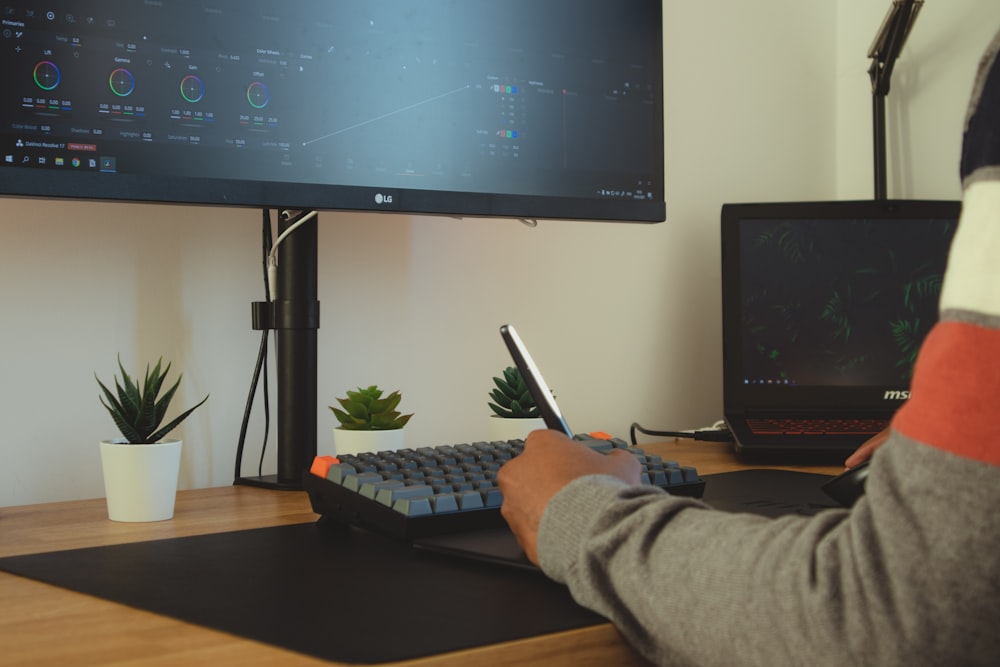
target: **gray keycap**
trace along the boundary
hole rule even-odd
[[[386,486],[380,489],[376,495],[375,500],[380,503],[387,506],[394,507],[396,502],[403,499],[427,498],[434,494],[430,486],[420,485],[408,486],[400,485],[398,486]]]

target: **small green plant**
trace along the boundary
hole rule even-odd
[[[359,388],[355,391],[346,391],[347,398],[336,398],[342,409],[330,407],[343,429],[372,431],[379,430],[394,430],[403,428],[414,414],[401,415],[396,409],[402,399],[399,391],[395,391],[383,398],[383,392],[375,384],[366,388]]]
[[[488,405],[498,417],[510,419],[521,418],[535,418],[540,416],[540,412],[531,396],[526,384],[518,369],[514,367],[507,367],[503,372],[503,378],[494,376],[493,380],[496,386],[490,393],[491,400]]]
[[[98,398],[111,415],[122,436],[131,444],[153,444],[162,439],[208,399],[208,395],[195,406],[187,410],[164,426],[160,426],[172,399],[180,383],[182,375],[178,376],[177,380],[163,395],[159,396],[164,380],[170,369],[170,362],[161,372],[162,356],[151,371],[147,363],[144,381],[141,385],[126,372],[119,356],[118,363],[122,376],[121,381],[115,376],[116,394],[112,392],[94,373],[104,395]]]

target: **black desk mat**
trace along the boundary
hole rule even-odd
[[[605,620],[575,604],[567,590],[536,571],[417,550],[402,541],[331,522],[323,522],[48,553],[0,558],[1,570],[328,660],[366,664],[404,660],[598,624]],[[704,500],[721,510],[779,516],[791,513],[808,514],[837,505],[819,489],[830,476],[780,470],[758,469],[708,475]]]
[[[563,586],[551,582],[541,573],[420,552],[401,542],[359,529],[312,523],[2,558],[0,570],[328,660],[366,664],[395,661],[470,648],[602,623],[603,619],[577,605]]]

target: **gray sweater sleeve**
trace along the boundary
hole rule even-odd
[[[553,499],[543,517],[538,541],[542,568],[550,577],[567,584],[576,600],[612,620],[634,647],[653,662],[666,665],[997,665],[1000,655],[1000,469],[913,442],[896,433],[873,459],[866,496],[851,510],[827,510],[814,517],[768,518],[711,510],[698,501],[668,495],[647,487],[630,487],[611,477],[593,476],[576,480]]]

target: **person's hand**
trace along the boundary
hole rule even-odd
[[[889,435],[889,429],[886,428],[865,442],[846,459],[844,464],[847,469],[853,468],[870,459],[874,451],[886,441]]]
[[[496,478],[504,500],[500,511],[532,563],[538,564],[537,543],[539,525],[544,509],[553,496],[573,479],[592,474],[611,474],[633,484],[640,484],[641,466],[633,455],[619,448],[606,455],[594,451],[554,430],[533,431],[526,440],[523,452],[502,466]]]

